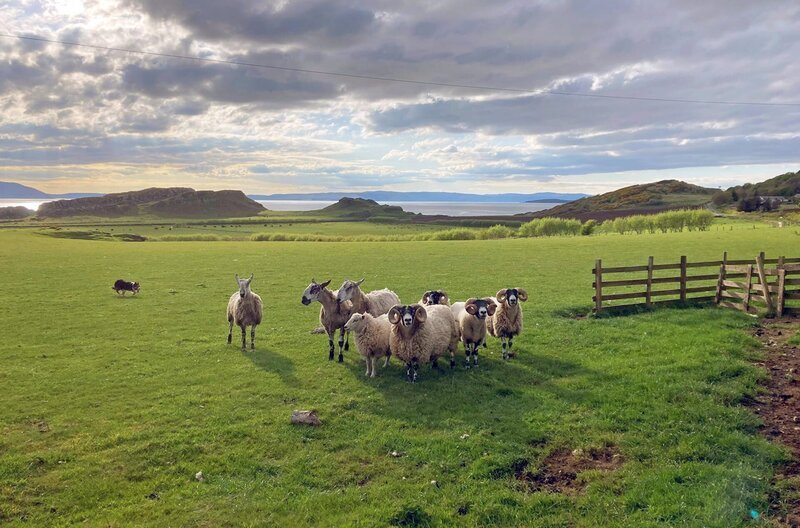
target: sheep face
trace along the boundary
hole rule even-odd
[[[362,278],[362,279],[358,281],[346,280],[344,281],[338,291],[337,296],[337,301],[341,303],[352,299],[359,287],[364,281],[366,279]]]
[[[245,298],[250,292],[250,285],[253,278],[253,274],[247,279],[240,279],[237,273],[235,279],[239,288],[240,298]],[[138,284],[137,287],[138,290]]]
[[[422,305],[416,304],[412,305],[395,305],[388,313],[389,322],[394,325],[400,324],[407,328],[412,326],[415,321],[419,324],[424,323],[427,318],[427,313]]]
[[[329,285],[331,281],[329,280],[323,283],[317,283],[313,278],[311,282],[308,286],[303,293],[301,300],[302,305],[308,305],[315,301],[319,300],[320,293]]]
[[[344,326],[345,331],[350,332],[358,332],[364,328],[365,324],[365,318],[364,314],[358,313],[354,313],[347,322]]]
[[[449,303],[449,299],[445,291],[439,290],[433,290],[425,292],[422,298],[422,304],[427,305],[434,305],[441,304],[445,305]]]
[[[501,303],[506,303],[510,306],[515,306],[520,301],[524,302],[528,300],[528,295],[525,289],[519,288],[506,288],[497,292],[496,298]]]
[[[495,313],[497,306],[490,298],[479,299],[475,298],[469,298],[465,304],[465,311],[481,320],[486,319],[487,316],[491,316]]]

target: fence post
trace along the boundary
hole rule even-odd
[[[726,268],[726,264],[724,263],[720,267],[719,275],[715,297],[715,304],[720,304],[722,296],[723,282],[725,280]],[[726,257],[723,260],[723,262],[727,261]]]
[[[782,317],[785,305],[785,278],[786,270],[782,268],[778,268],[778,291],[777,306],[776,313],[778,317]]]
[[[764,267],[764,254],[763,252],[758,255],[756,262],[759,279],[767,307],[768,314],[773,315],[774,313],[774,307],[769,289],[769,286],[767,282],[767,278]]]
[[[652,306],[651,299],[652,288],[653,272],[654,257],[649,255],[648,260],[647,280],[646,287],[646,305],[649,309]]]
[[[745,275],[743,307],[745,312],[748,313],[750,308],[750,300],[752,284],[752,276],[753,266],[754,265],[750,264]]]
[[[681,256],[680,267],[680,301],[685,303],[686,299],[687,277],[687,256]]]
[[[726,251],[724,251],[723,254],[723,259],[722,261],[723,265],[727,265],[728,256],[728,252]]]
[[[600,313],[602,309],[602,266],[601,259],[597,259],[595,263],[595,312]]]

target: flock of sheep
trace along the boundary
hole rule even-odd
[[[426,292],[417,304],[403,305],[395,293],[387,289],[364,293],[360,287],[364,280],[357,281],[345,280],[336,292],[329,289],[330,280],[318,284],[313,278],[301,297],[302,304],[309,305],[316,300],[322,305],[319,316],[322,327],[314,332],[327,334],[329,341],[329,361],[334,359],[336,331],[340,332],[338,361],[343,363],[343,351],[349,350],[349,334],[353,333],[359,351],[366,361],[366,375],[373,378],[376,373],[375,361],[379,358],[385,358],[384,367],[393,355],[405,364],[407,379],[412,382],[416,381],[420,364],[430,363],[434,369],[439,369],[438,359],[449,353],[451,367],[455,366],[455,355],[459,341],[463,342],[466,358],[465,367],[478,366],[478,350],[480,346],[486,347],[486,333],[501,340],[503,359],[510,359],[514,337],[521,333],[523,325],[520,301],[527,301],[528,295],[523,288],[503,288],[494,297],[474,298],[451,304],[446,292],[438,290]],[[242,350],[246,352],[246,327],[251,327],[251,349],[255,348],[255,327],[262,321],[262,302],[260,297],[250,289],[252,275],[246,280],[235,275],[239,290],[230,297],[227,312],[229,325],[228,344],[232,342],[232,329],[235,324],[242,330]]]

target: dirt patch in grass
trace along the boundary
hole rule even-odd
[[[762,342],[766,352],[766,358],[758,364],[767,369],[768,377],[765,384],[765,392],[750,403],[754,412],[763,419],[762,434],[770,440],[785,445],[792,455],[792,460],[777,469],[773,482],[773,488],[770,499],[771,506],[779,522],[789,526],[800,526],[800,347],[790,341],[800,328],[800,318],[784,318],[763,321],[754,331],[753,335]]]
[[[528,464],[519,464],[515,472],[516,478],[524,483],[530,492],[545,491],[568,494],[574,494],[579,492],[585,487],[586,482],[578,477],[583,472],[592,470],[607,471],[615,470],[622,465],[623,460],[616,446],[608,446],[601,449],[592,449],[588,450],[578,449],[573,450],[561,449],[555,451],[545,458],[540,467],[532,469]]]

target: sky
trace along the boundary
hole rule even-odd
[[[175,55],[359,75],[523,90],[518,92],[390,82],[108,51],[0,37],[0,180],[27,184],[49,192],[112,192],[156,186],[186,186],[202,189],[241,189],[249,193],[387,190],[494,192],[603,192],[631,184],[674,178],[710,187],[726,187],[800,169],[800,2],[719,0],[688,1],[450,0],[435,1],[241,0],[0,1],[0,33]],[[547,91],[651,98],[798,104],[792,106],[701,104],[553,95]]]

